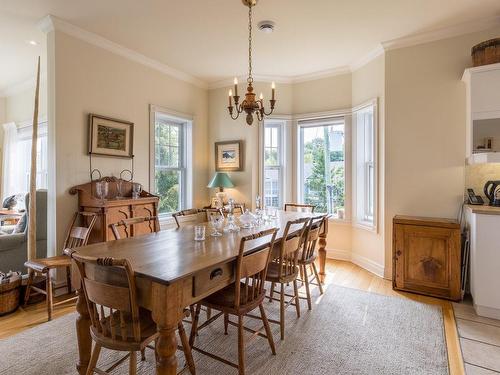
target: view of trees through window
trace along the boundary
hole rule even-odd
[[[184,170],[183,165],[183,129],[182,125],[163,120],[157,120],[155,124],[155,193],[160,196],[159,207],[159,214],[166,214],[181,210],[181,190]]]
[[[303,178],[304,182],[303,191],[303,203],[316,205],[316,212],[327,212],[337,216],[339,209],[344,209],[345,201],[345,162],[344,158],[345,154],[344,143],[344,124],[340,125],[301,127],[302,141]]]

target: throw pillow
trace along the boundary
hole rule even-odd
[[[24,233],[26,228],[27,222],[27,217],[25,213],[17,223],[12,233]]]

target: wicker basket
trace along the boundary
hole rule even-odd
[[[471,50],[472,61],[474,67],[479,66],[491,64],[500,63],[500,38],[496,38],[478,44],[474,46]]]
[[[0,284],[0,316],[10,313],[14,311],[18,308],[19,304],[20,294],[21,278],[20,278],[10,283]]]

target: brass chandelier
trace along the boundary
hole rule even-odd
[[[230,116],[235,121],[243,111],[246,113],[246,122],[248,125],[252,125],[254,120],[254,113],[256,114],[258,121],[262,121],[265,116],[272,114],[276,103],[275,96],[275,85],[272,81],[272,96],[270,100],[270,111],[266,112],[263,99],[263,94],[261,93],[258,100],[256,100],[256,95],[253,91],[252,60],[252,8],[256,5],[258,0],[242,0],[243,4],[248,7],[248,25],[249,35],[248,42],[249,46],[248,51],[248,65],[249,69],[247,81],[248,85],[244,100],[240,104],[239,102],[240,96],[238,96],[238,82],[237,78],[234,78],[234,96],[232,90],[229,90],[229,104],[228,108]]]

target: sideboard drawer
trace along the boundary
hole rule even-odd
[[[198,297],[202,295],[208,295],[228,285],[234,281],[233,262],[223,264],[207,269],[200,271],[193,276],[193,297]]]

